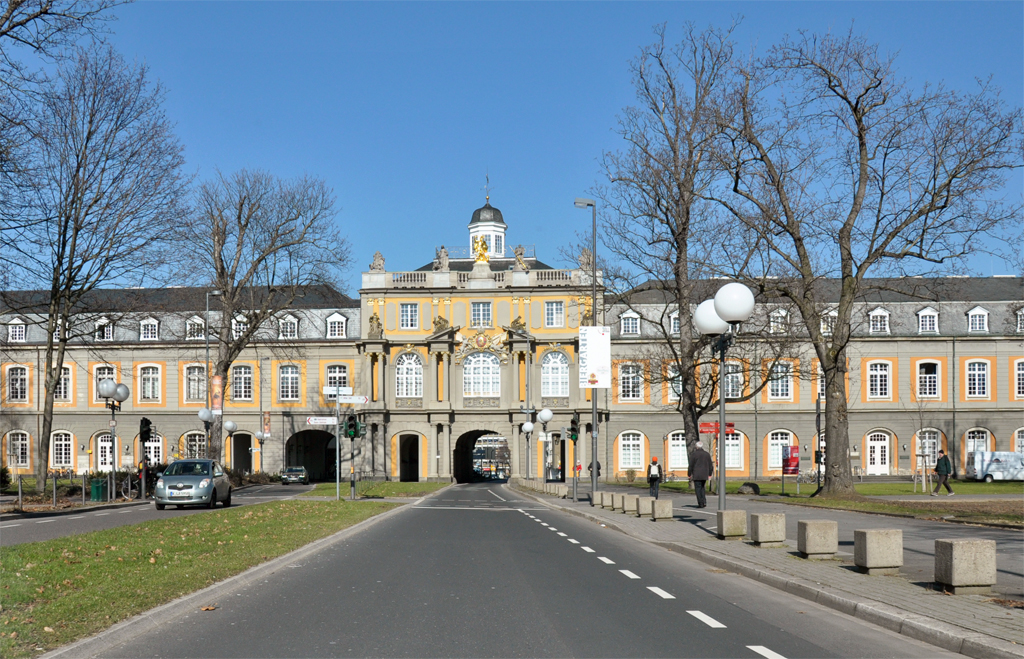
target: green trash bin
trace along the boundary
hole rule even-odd
[[[107,479],[95,478],[91,480],[91,493],[90,500],[94,502],[103,502],[107,500],[108,496],[108,483]]]

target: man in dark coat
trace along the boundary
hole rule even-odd
[[[695,446],[695,450],[689,463],[688,476],[694,484],[699,509],[707,506],[706,500],[705,489],[706,482],[713,476],[714,470],[713,460],[708,452],[704,450],[703,443],[698,441]]]
[[[941,487],[944,485],[950,497],[954,494],[948,480],[952,472],[951,464],[949,459],[942,450],[938,450],[938,458],[934,470],[937,476],[937,480],[934,491],[931,494],[931,496],[937,496]]]

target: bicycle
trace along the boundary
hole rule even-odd
[[[818,479],[818,469],[809,469],[799,473],[796,478],[798,484],[816,484]]]
[[[129,500],[134,499],[141,494],[140,478],[136,475],[129,474],[121,482],[121,493],[124,498]]]

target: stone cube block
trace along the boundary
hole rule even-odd
[[[667,499],[663,500],[659,499],[652,499],[653,503],[652,514],[652,520],[657,521],[662,520],[673,520],[672,504],[671,500]]]
[[[623,513],[636,516],[638,513],[638,505],[639,495],[624,495],[623,500]]]
[[[740,510],[719,510],[717,513],[717,535],[720,539],[731,540],[742,540],[747,531],[747,522],[746,511]]]
[[[805,558],[822,559],[828,559],[833,558],[838,550],[838,523],[833,520],[799,520],[798,525],[798,550]]]
[[[619,493],[613,493],[612,496],[613,499],[612,510],[623,510],[623,494]]]
[[[869,574],[898,574],[899,568],[903,563],[902,529],[868,529],[854,531],[854,562],[860,571]]]
[[[786,537],[785,514],[779,513],[750,514],[750,532],[751,538],[756,545],[768,547],[775,546],[781,546],[785,543]]]
[[[935,581],[944,588],[956,594],[967,593],[988,593],[996,582],[996,544],[995,540],[970,539],[935,540],[934,565]]]
[[[654,505],[655,499],[652,497],[639,496],[637,505],[638,507],[638,511],[637,515],[640,517],[653,517],[654,511]]]
[[[601,504],[603,508],[607,509],[611,509],[613,506],[613,496],[611,492],[601,492]]]

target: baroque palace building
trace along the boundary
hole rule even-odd
[[[325,287],[311,288],[257,337],[233,365],[223,395],[223,416],[239,428],[224,441],[223,462],[232,468],[276,472],[289,465],[305,465],[314,479],[334,479],[334,427],[308,424],[310,417],[356,414],[367,426],[367,436],[354,441],[359,478],[472,480],[475,444],[507,445],[510,476],[562,478],[578,459],[588,475],[591,391],[578,388],[577,354],[579,325],[588,324],[592,306],[589,254],[581,258],[581,268],[555,269],[538,260],[532,246],[509,243],[503,214],[488,203],[471,215],[468,247],[438,248],[432,262],[413,270],[388,271],[379,251],[362,277],[358,301]],[[1024,450],[1024,278],[996,277],[889,281],[858,302],[849,360],[849,446],[823,448],[849,450],[855,471],[865,475],[907,474],[944,448],[960,473],[970,450]],[[157,462],[207,454],[207,439],[197,412],[207,405],[205,288],[96,291],[70,339],[62,380],[55,397],[49,466],[84,472],[133,465],[145,454]],[[598,459],[604,479],[642,473],[651,457],[657,455],[673,478],[686,478],[687,454],[663,345],[680,328],[658,286],[644,286],[615,298],[598,298],[599,319],[612,328],[613,387],[597,391],[599,419]],[[796,346],[773,366],[757,353],[757,339],[738,337],[747,346],[726,364],[725,394],[738,398],[764,384],[758,395],[727,405],[736,431],[726,437],[726,476],[747,479],[781,476],[782,446],[800,446],[801,469],[811,468],[815,437],[815,405],[820,386],[813,350],[800,340],[799,321],[785,305],[759,299],[756,311],[768,332],[789,337]],[[37,313],[0,309],[0,426],[4,463],[15,473],[31,473],[42,417],[45,296],[29,291],[40,299]],[[95,384],[106,377],[125,383],[132,393],[117,415],[117,435]],[[337,405],[324,386],[349,387],[367,403]],[[560,437],[577,411],[582,419],[578,454]],[[156,434],[148,446],[138,444],[141,418],[151,419]],[[544,408],[554,413],[545,428],[530,411]],[[348,471],[350,442],[342,441],[342,474]],[[521,428],[528,419],[537,425],[529,436]]]

